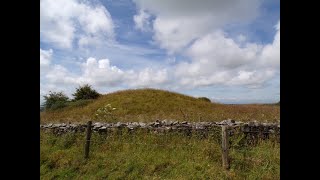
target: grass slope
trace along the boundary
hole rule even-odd
[[[249,121],[253,120],[275,122],[280,120],[280,106],[272,105],[260,105],[256,104],[246,105],[231,105],[212,103],[193,97],[173,92],[154,89],[139,89],[137,90],[129,90],[119,91],[101,96],[101,97],[93,101],[88,101],[85,105],[79,106],[71,106],[59,110],[53,111],[40,112],[41,120],[42,123],[51,122],[76,122],[87,121],[89,118],[94,120],[94,116],[97,109],[107,104],[109,104],[118,109],[113,113],[117,120],[107,119],[105,120],[111,122],[114,121],[145,121],[143,122],[154,121],[157,119],[172,119],[182,121],[184,120],[189,121],[220,121],[224,119],[231,118],[243,121]]]

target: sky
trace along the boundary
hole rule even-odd
[[[216,102],[237,104],[252,103],[272,103],[280,101],[280,2],[276,0],[164,0],[158,1],[138,0],[40,0],[40,104],[44,103],[42,97],[52,91],[62,91],[71,98],[76,88],[85,84],[89,84],[100,93],[104,94],[124,89],[153,88],[169,90],[197,97],[207,97]]]

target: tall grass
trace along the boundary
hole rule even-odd
[[[279,179],[280,159],[279,144],[269,141],[262,141],[256,146],[237,146],[233,143],[230,150],[231,162],[231,169],[227,171],[221,168],[221,152],[219,139],[213,134],[206,138],[197,135],[187,136],[181,133],[167,134],[151,134],[142,130],[134,133],[133,134],[127,131],[113,132],[103,136],[93,132],[89,158],[87,161],[83,159],[83,152],[85,135],[80,133],[74,134],[71,133],[57,136],[47,132],[41,132],[40,137],[40,178],[43,179]]]

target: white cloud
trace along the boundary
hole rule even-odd
[[[81,36],[88,36],[90,37],[95,36],[100,37],[104,37],[112,39],[114,35],[114,27],[113,22],[111,16],[105,7],[101,5],[91,5],[88,1],[78,0],[70,0],[66,1],[62,0],[40,0],[40,34],[43,41],[51,43],[56,46],[62,48],[72,48],[73,41],[77,38],[78,33]],[[82,39],[80,45],[84,44]]]
[[[230,23],[245,23],[255,18],[258,14],[258,10],[261,2],[257,0],[245,0],[241,1],[233,0],[206,0],[199,2],[192,0],[164,0],[160,1],[138,0],[133,0],[137,5],[139,12],[142,10],[146,10],[153,15],[155,15],[155,19],[153,23],[154,39],[161,47],[167,49],[169,53],[178,52],[194,40],[203,36]]]
[[[191,62],[182,62],[178,64],[174,75],[179,79],[179,83],[183,86],[190,86],[195,87],[217,85],[244,85],[253,88],[259,87],[268,80],[275,76],[279,72],[280,52],[280,29],[279,27],[272,44],[262,45],[246,42],[241,42],[241,45],[230,38],[226,37],[224,33],[218,31],[209,34],[197,40],[187,49],[186,54],[191,58]]]
[[[102,43],[98,37],[90,36],[83,35],[79,37],[78,43],[79,47],[84,47],[91,46],[95,45],[98,46]]]
[[[255,60],[260,47],[255,44],[248,44],[244,47],[240,47],[233,39],[226,37],[220,30],[215,32],[207,35],[202,38],[195,41],[189,49],[187,53],[194,59],[199,62],[206,65],[210,64],[210,68],[235,68],[249,63]],[[208,70],[205,71],[208,72]]]
[[[51,58],[53,51],[52,49],[46,50],[44,50],[40,49],[40,65],[41,67],[45,67],[50,65]]]
[[[104,32],[108,35],[112,37],[114,32],[113,29],[114,27],[112,19],[110,14],[105,7],[101,5],[99,6],[92,7],[88,5],[82,5],[79,10],[79,14],[78,19],[80,24],[85,32],[91,34],[95,34],[100,32]]]
[[[136,29],[140,29],[142,31],[149,31],[150,29],[150,24],[149,20],[151,16],[150,15],[149,13],[143,10],[140,10],[138,15],[134,15],[133,19],[135,23],[135,27]]]
[[[54,65],[50,68],[52,69],[45,75],[45,77],[48,83],[56,84],[57,85],[75,85],[76,83],[76,77],[69,72],[67,68],[66,68],[61,65]]]
[[[78,83],[83,84],[83,83],[87,83],[92,84],[98,86],[113,86],[118,85],[122,83],[124,78],[124,72],[120,69],[115,66],[111,66],[110,63],[109,59],[105,59],[97,60],[96,59],[91,57],[87,59],[86,63],[82,63],[82,73],[80,77],[78,79]]]
[[[238,75],[232,78],[228,83],[228,85],[246,85],[251,88],[257,88],[261,86],[267,80],[271,78],[275,75],[275,71],[274,70],[266,69],[268,70],[264,70],[256,71],[257,70],[251,71],[244,71],[240,70],[238,73]]]
[[[55,64],[51,64],[49,70],[41,76],[45,79],[46,84],[54,85],[59,87],[68,86],[74,86],[88,83],[97,87],[112,87],[124,85],[124,86],[137,87],[145,87],[156,86],[161,85],[168,82],[168,73],[166,69],[155,70],[151,68],[147,67],[140,70],[123,70],[111,64],[109,59],[103,59],[97,60],[93,57],[89,57],[85,62],[81,64],[81,70],[80,74],[76,74],[71,72],[66,68],[64,66]]]
[[[261,65],[266,66],[273,67],[279,69],[280,65],[280,20],[275,27],[277,31],[272,44],[269,44],[265,46],[262,52],[261,57]]]
[[[97,61],[95,58],[88,58],[86,62],[82,66],[82,72],[81,76],[76,81],[81,84],[86,83],[92,84],[100,87],[107,86],[114,86],[127,85],[133,87],[144,87],[155,86],[163,84],[168,81],[168,74],[166,69],[155,70],[147,67],[139,71],[129,70],[122,70],[119,68],[110,64],[110,60],[106,59],[102,59]]]
[[[81,84],[88,83],[98,87],[114,87],[118,86],[141,87],[161,87],[173,85],[177,88],[181,87],[190,88],[205,86],[225,85],[230,86],[246,86],[250,88],[259,88],[268,80],[272,78],[279,73],[279,68],[273,65],[279,63],[279,56],[276,56],[280,49],[280,29],[278,29],[273,42],[264,46],[243,41],[241,47],[236,41],[227,37],[222,31],[216,31],[205,36],[197,40],[184,52],[191,60],[190,62],[182,61],[173,66],[167,66],[157,69],[149,67],[143,67],[139,70],[127,69],[125,70],[111,64],[110,59],[102,59],[98,60],[92,57],[87,59],[81,66],[81,70],[80,74],[76,74],[72,73],[66,68],[61,65],[52,64],[50,59],[53,53],[52,50],[44,50],[40,49],[40,59],[41,67],[47,67],[48,70],[44,76],[48,84],[54,84],[58,86],[73,86]]]
[[[44,73],[48,72],[51,62],[53,51],[52,49],[46,50],[40,49],[40,79]]]
[[[172,1],[166,0],[160,1],[134,0],[140,13],[143,10],[155,16],[155,20],[148,23],[153,23],[153,38],[160,47],[166,49],[169,54],[176,53],[182,53],[192,60],[179,62],[173,69],[174,75],[179,84],[186,87],[210,86],[215,85],[245,85],[249,87],[258,87],[271,78],[275,76],[279,72],[280,52],[280,21],[275,27],[277,31],[273,43],[265,45],[247,42],[247,38],[240,33],[235,39],[228,37],[222,30],[225,25],[236,23],[238,24],[250,22],[258,16],[259,9],[262,2],[257,0],[250,0],[240,1],[232,0],[228,1],[218,0],[205,0],[200,3],[190,0],[176,0]],[[137,22],[135,26],[140,26]]]
[[[166,69],[156,70],[150,68],[146,68],[136,73],[132,72],[129,72],[128,81],[129,86],[134,87],[143,87],[156,86],[160,86],[168,82],[169,82],[168,75],[168,73]]]

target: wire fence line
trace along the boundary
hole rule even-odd
[[[223,169],[229,169],[230,167],[229,149],[240,142],[247,145],[256,145],[259,141],[274,138],[280,143],[280,125],[251,122],[247,123],[237,122],[233,120],[227,120],[219,123],[205,122],[192,123],[184,122],[179,123],[165,122],[158,121],[149,123],[119,123],[94,123],[93,125],[91,120],[86,125],[62,124],[58,124],[40,125],[40,129],[46,132],[51,132],[55,135],[54,139],[40,139],[40,142],[44,142],[55,143],[61,136],[66,135],[66,144],[75,143],[73,142],[83,143],[85,147],[84,159],[90,158],[89,157],[90,144],[105,143],[124,145],[141,145],[151,147],[168,147],[172,148],[177,147],[195,147],[195,142],[191,143],[187,143],[189,139],[198,140],[207,140],[207,142],[217,143],[221,144],[222,162]],[[140,135],[139,132],[145,135],[152,133],[153,134],[157,134],[160,138],[150,139],[136,138],[136,135]],[[170,138],[175,136],[180,135],[184,142],[175,143]],[[67,135],[74,134],[72,135],[79,134],[79,132],[85,136],[82,140]],[[94,134],[92,138],[92,132],[99,132]],[[133,142],[126,142],[130,140]],[[144,140],[148,141],[143,143]]]
[[[188,146],[186,147],[194,147],[197,145],[195,144],[186,143],[180,144],[168,144],[162,143],[164,144],[154,143],[144,143],[138,142],[140,143],[134,142],[117,142],[117,143],[105,141],[90,140],[89,142],[93,142],[106,143],[108,142],[109,143],[123,145],[142,145],[147,146],[160,147],[158,146],[163,147],[168,147],[172,148],[177,147],[184,147]],[[39,140],[42,142],[52,142],[52,140]],[[81,141],[76,141],[79,142],[88,142],[85,140]],[[212,143],[210,144],[214,144],[216,143]]]
[[[94,143],[107,143],[118,144],[139,145],[162,146],[192,146],[197,145],[194,143],[201,141],[205,141],[212,144],[221,143],[221,131],[210,132],[205,136],[199,133],[197,134],[194,133],[187,137],[184,133],[173,133],[153,134],[153,139],[148,138],[144,139],[138,137],[144,136],[148,136],[151,134],[147,132],[145,133],[136,133],[129,134],[128,132],[124,133],[119,133],[115,132],[111,133],[106,133],[95,134],[95,136],[92,136],[90,140],[85,140],[85,133],[81,133],[81,136],[79,137],[79,133],[55,134],[54,138],[46,139],[40,139],[41,142],[52,142],[57,141],[63,139],[66,141],[83,143],[87,142]],[[239,131],[235,131],[234,133],[230,134],[229,139],[230,137],[230,147],[232,146],[232,142],[235,141],[243,142],[247,138],[248,145],[253,143],[253,139],[251,143],[243,132]],[[177,138],[183,138],[183,141],[179,141],[179,144],[174,144]],[[72,136],[78,136],[78,137],[73,139]],[[148,141],[147,143],[140,141]],[[133,142],[126,142],[131,141]]]

